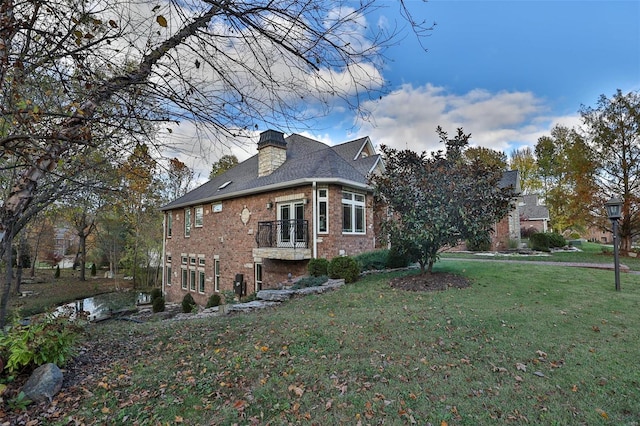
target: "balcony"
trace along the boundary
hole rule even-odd
[[[280,221],[259,222],[256,237],[257,248],[253,248],[253,256],[270,259],[289,260],[303,260],[311,258],[311,251],[309,245],[308,220],[278,220]]]

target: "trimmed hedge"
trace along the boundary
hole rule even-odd
[[[328,270],[329,260],[322,258],[315,258],[310,260],[307,267],[309,275],[313,277],[317,277],[324,276],[328,275]]]
[[[182,303],[182,307],[183,313],[191,313],[193,312],[196,305],[196,303],[190,293],[187,293],[183,298]]]
[[[358,264],[354,258],[347,256],[342,257],[335,257],[329,262],[328,271],[329,277],[335,279],[344,279],[346,284],[355,282],[358,278],[360,271]]]
[[[549,243],[549,237],[547,233],[536,233],[531,235],[529,239],[531,248],[532,250],[539,251],[550,252]]]

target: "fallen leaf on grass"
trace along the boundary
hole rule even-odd
[[[288,388],[289,391],[294,393],[297,397],[301,397],[304,393],[304,389],[301,387],[293,385],[290,385]]]
[[[516,363],[516,367],[518,371],[521,371],[526,372],[526,365],[521,363]]]
[[[603,410],[598,408],[596,411],[604,420],[608,419],[608,414]]]

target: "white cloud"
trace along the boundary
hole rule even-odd
[[[360,127],[359,134],[369,135],[375,144],[384,144],[397,149],[410,149],[418,152],[444,149],[435,131],[438,125],[452,136],[459,126],[467,133],[472,133],[471,144],[503,151],[508,154],[512,149],[524,145],[534,146],[540,136],[548,134],[552,126],[558,123],[572,127],[578,123],[578,118],[573,116],[561,117],[544,116],[549,112],[544,100],[529,92],[509,92],[503,91],[495,93],[480,89],[476,89],[464,94],[449,93],[446,89],[428,84],[417,87],[406,84],[374,103],[370,102],[365,107],[371,109],[373,119],[371,123],[358,123]]]

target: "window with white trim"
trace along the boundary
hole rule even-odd
[[[165,281],[166,285],[171,286],[172,273],[172,269],[171,265],[167,265],[166,267],[165,276]]]
[[[195,209],[194,226],[197,227],[201,227],[203,226],[203,222],[204,208],[203,206],[196,206]]]
[[[181,288],[185,290],[186,290],[188,286],[187,281],[188,283],[188,271],[186,268],[182,268],[184,269],[181,269]]]
[[[172,227],[173,217],[172,212],[168,212],[166,217],[167,219],[167,237],[171,237],[172,235]]]
[[[359,193],[343,190],[342,195],[343,225],[343,233],[352,234],[365,234],[365,195]]]
[[[195,291],[196,289],[196,271],[192,269],[192,270],[188,271],[190,272],[190,283],[189,281],[190,288],[188,288],[192,291]]]
[[[317,202],[317,212],[318,216],[316,221],[317,223],[317,232],[320,234],[325,234],[329,232],[328,229],[328,189],[324,188],[318,189]]]
[[[198,271],[198,289],[199,293],[204,293],[205,291],[205,272],[203,271]]]
[[[192,223],[191,222],[191,210],[189,209],[185,209],[185,228],[184,233],[185,237],[189,237],[190,235]]]
[[[219,293],[220,289],[220,263],[219,259],[215,259],[214,262],[214,291]]]
[[[262,277],[263,273],[262,264],[263,263],[257,262],[254,264],[255,274],[255,291],[256,293],[262,289],[263,282]]]

